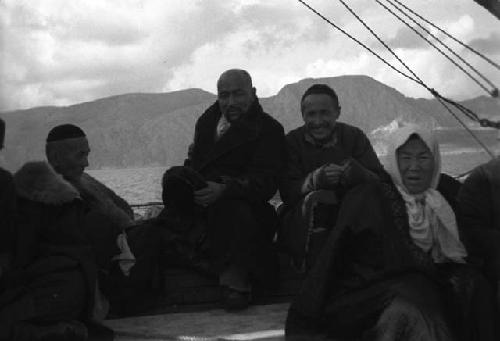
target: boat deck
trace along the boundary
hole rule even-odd
[[[172,341],[177,340],[182,341],[235,340],[284,340],[284,325],[289,303],[280,303],[264,305],[253,305],[242,311],[229,313],[221,309],[211,309],[195,312],[172,313],[148,316],[131,317],[104,321],[106,325],[115,331],[115,340],[158,341]]]

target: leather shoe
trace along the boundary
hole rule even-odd
[[[251,300],[251,292],[244,292],[233,289],[232,288],[224,287],[223,292],[223,303],[225,311],[234,311],[246,309],[248,307]]]

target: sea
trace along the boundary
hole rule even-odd
[[[161,178],[166,169],[173,165],[166,165],[162,167],[152,167],[117,169],[88,170],[90,174],[108,186],[132,205],[138,205],[157,202],[161,202]],[[477,166],[491,159],[489,155],[475,140],[468,132],[462,129],[451,129],[437,129],[437,136],[440,146],[442,161],[442,171],[453,176],[462,176]],[[473,132],[485,146],[495,155],[500,155],[500,136],[498,131],[490,129],[477,129]],[[372,143],[383,164],[385,160],[384,149],[385,139],[381,138],[372,138]]]

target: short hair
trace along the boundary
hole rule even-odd
[[[225,71],[220,75],[220,76],[217,82],[217,86],[218,88],[221,79],[225,76],[231,73],[235,73],[236,74],[248,83],[251,89],[253,86],[252,78],[248,72],[248,71],[241,69],[230,69]]]
[[[5,122],[1,117],[0,120],[0,148],[1,150],[4,146],[5,134]]]
[[[305,98],[309,95],[318,94],[322,94],[327,95],[332,98],[332,99],[337,107],[339,106],[339,102],[338,97],[336,93],[331,87],[326,84],[314,84],[307,89],[302,96],[301,101],[301,110]]]
[[[52,128],[48,134],[46,141],[47,143],[52,142],[64,140],[73,138],[86,137],[86,136],[83,130],[77,126],[72,124],[62,124]]]

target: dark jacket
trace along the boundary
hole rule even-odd
[[[25,165],[15,174],[14,179],[18,195],[17,208],[18,213],[17,220],[14,268],[8,276],[5,286],[14,288],[22,286],[36,278],[48,273],[76,269],[81,269],[85,277],[87,289],[88,314],[92,311],[97,274],[94,256],[84,231],[84,223],[85,207],[79,196],[78,192],[45,162],[30,162]]]
[[[280,187],[280,193],[283,200],[287,205],[294,204],[308,193],[302,190],[304,183],[309,181],[314,171],[328,163],[341,164],[350,159],[352,165],[351,169],[344,182],[345,187],[351,187],[362,182],[377,178],[383,172],[383,168],[378,159],[370,142],[366,136],[360,129],[338,121],[335,127],[334,134],[336,141],[334,145],[326,147],[316,145],[306,139],[306,131],[304,125],[289,132],[286,137],[288,157],[286,168]],[[310,191],[328,188],[309,186]]]
[[[345,308],[350,304],[345,298],[358,299],[360,306],[378,287],[378,283],[397,278],[409,273],[418,273],[423,274],[430,279],[439,280],[437,270],[431,257],[417,246],[410,237],[406,207],[400,194],[386,176],[384,182],[365,184],[356,187],[347,193],[340,209],[336,227],[329,235],[319,259],[309,273],[300,293],[294,300],[291,306],[287,326],[288,333],[297,330],[297,323],[301,324],[300,328],[314,330],[325,328],[324,323],[335,323],[325,318],[327,311],[349,319],[348,311],[353,314],[351,317],[363,315],[363,311]],[[440,183],[438,189],[448,202],[453,202],[453,195],[447,192]],[[358,306],[351,301],[350,307]],[[448,183],[449,178],[445,176],[445,182]],[[447,183],[444,188],[449,188]]]
[[[272,242],[277,226],[277,217],[273,208],[268,202],[277,191],[278,177],[283,166],[285,157],[284,142],[284,132],[281,124],[263,111],[256,99],[247,113],[237,121],[232,123],[229,129],[217,141],[215,137],[216,129],[221,113],[217,101],[196,122],[194,143],[190,155],[190,166],[202,176],[204,180],[225,183],[226,187],[220,198],[205,209],[206,221],[206,238],[212,266],[218,272],[222,271],[230,262],[251,272],[253,278],[265,285],[274,285],[277,272],[277,262]]]
[[[486,260],[487,270],[496,280],[500,280],[500,157],[499,157],[474,169],[472,173],[466,179],[461,188],[458,196],[458,200],[460,208],[459,224],[461,229],[470,242],[470,247],[472,252]]]
[[[15,227],[14,222],[15,218],[16,196],[15,188],[12,175],[4,169],[0,168],[0,220],[1,224],[0,233],[1,237],[0,240],[0,274],[4,272],[8,269],[14,249],[13,247],[15,235]]]
[[[190,166],[203,175],[206,180],[224,182],[227,186],[223,194],[224,198],[233,199],[241,199],[251,202],[266,202],[274,195],[277,189],[278,173],[282,169],[284,161],[284,130],[280,123],[263,111],[257,99],[251,106],[248,113],[232,124],[224,135],[216,142],[215,135],[216,129],[221,113],[217,102],[208,108],[196,122],[194,143],[190,157]]]

